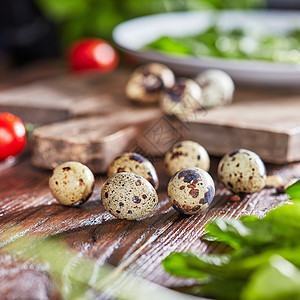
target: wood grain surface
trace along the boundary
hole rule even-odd
[[[53,60],[49,60],[41,61],[15,69],[12,69],[12,66],[5,66],[5,62],[7,62],[6,58],[4,63],[1,59],[0,74],[0,91],[2,91],[10,89],[33,82],[39,80],[41,80],[56,76],[56,75],[60,76],[64,73],[68,73],[66,67],[61,61]]]
[[[89,115],[104,115],[108,113],[128,107],[128,103],[123,94],[124,86],[128,78],[128,71],[121,70],[110,74],[90,75],[83,76],[71,74],[66,72],[61,72],[55,76],[51,76],[50,68],[49,74],[50,78],[43,79],[48,73],[44,74],[35,74],[36,79],[31,83],[14,87],[10,79],[9,84],[15,88],[10,88],[3,83],[3,90],[0,94],[0,111],[9,111],[19,116],[23,121],[35,124],[45,124],[69,119],[71,118]]]
[[[277,89],[273,91],[252,89],[247,91],[239,90],[235,94],[235,98],[232,105],[211,110],[200,111],[191,115],[185,120],[187,126],[182,126],[183,131],[180,135],[188,139],[197,141],[201,144],[213,155],[222,155],[237,148],[251,149],[260,155],[265,161],[273,163],[282,163],[300,160],[300,152],[296,149],[300,148],[300,124],[299,120],[300,102],[300,97],[298,92]],[[37,124],[45,124],[80,117],[95,115],[117,114],[122,110],[136,109],[124,96],[125,85],[128,80],[130,72],[124,68],[112,73],[86,76],[76,76],[65,71],[57,74],[50,67],[48,76],[55,74],[56,76],[36,81],[26,85],[0,92],[0,111],[9,111],[19,116],[26,122]],[[152,141],[145,147],[150,154],[160,155],[165,152],[168,148],[153,147],[154,143]],[[39,74],[42,78],[46,77],[47,72]],[[168,127],[173,126],[169,121]],[[160,118],[158,112],[157,122]],[[144,140],[139,143],[148,142]]]
[[[300,160],[300,153],[298,150],[300,146],[300,123],[299,119],[300,103],[300,94],[284,93],[271,94],[257,93],[248,94],[245,98],[241,93],[236,95],[236,101],[231,105],[210,110],[205,113],[199,112],[188,118],[188,127],[184,134],[187,138],[200,142],[211,154],[218,155],[222,155],[237,148],[251,149],[257,153],[266,161],[274,163],[282,163],[296,161]],[[210,136],[214,136],[217,138],[212,140]]]
[[[95,173],[104,173],[113,160],[127,150],[144,131],[147,127],[155,121],[162,115],[160,109],[156,107],[142,108],[128,106],[107,115],[73,119],[68,121],[55,123],[37,128],[33,134],[33,143],[32,147],[33,151],[32,160],[33,164],[40,167],[51,169],[66,161],[78,161],[86,165]]]
[[[11,160],[0,164],[0,242],[4,245],[22,236],[37,234],[41,236],[57,236],[61,238],[74,250],[90,257],[100,266],[106,263],[116,266],[121,273],[126,270],[137,276],[167,287],[178,287],[184,285],[191,285],[195,281],[173,277],[164,272],[161,266],[161,261],[169,254],[174,251],[192,251],[196,253],[213,253],[221,250],[214,245],[203,242],[199,239],[204,232],[205,225],[216,218],[228,217],[235,218],[251,214],[262,216],[271,208],[288,200],[287,194],[277,193],[275,188],[265,189],[252,195],[246,195],[240,201],[234,202],[230,201],[231,194],[218,181],[216,177],[216,171],[219,158],[212,157],[211,167],[210,171],[216,183],[216,196],[208,210],[193,216],[185,216],[181,215],[171,207],[166,195],[166,189],[169,178],[166,172],[161,158],[147,156],[153,162],[157,170],[160,181],[159,193],[159,203],[154,212],[143,220],[135,221],[118,220],[105,211],[101,201],[101,188],[106,177],[98,175],[96,179],[95,189],[91,199],[80,207],[66,207],[57,203],[49,191],[48,182],[50,172],[35,167],[31,164],[29,154],[25,152],[15,160]],[[21,261],[0,250],[0,299],[60,299],[60,296],[46,272],[34,266],[28,261]],[[141,134],[145,143],[146,139],[159,152],[178,139],[184,139],[180,132],[173,129],[171,139],[163,139],[170,134],[170,125],[167,119],[162,118],[151,127]],[[280,165],[266,165],[269,175],[274,174],[281,175],[285,181],[300,177],[300,163]],[[137,141],[135,147],[142,152],[144,148],[142,142]],[[159,127],[162,134],[156,135]],[[159,148],[160,141],[164,146]]]
[[[28,157],[24,157],[13,166],[1,171],[0,176],[0,235],[2,243],[8,242],[27,234],[35,233],[44,236],[59,236],[65,240],[70,247],[95,259],[99,265],[106,263],[117,266],[122,270],[126,270],[135,275],[162,285],[174,287],[192,283],[191,281],[172,277],[163,271],[160,262],[173,251],[185,251],[189,250],[199,253],[211,253],[217,250],[213,247],[199,240],[204,231],[204,226],[211,220],[221,217],[230,217],[237,218],[243,215],[251,214],[262,216],[272,207],[288,199],[286,195],[277,193],[275,188],[263,190],[252,195],[245,196],[240,202],[230,202],[230,193],[222,187],[216,179],[216,168],[218,159],[212,158],[211,172],[216,182],[216,197],[208,210],[199,214],[187,217],[181,215],[171,207],[166,196],[166,189],[168,178],[161,160],[155,161],[155,166],[158,172],[160,180],[159,197],[159,205],[151,215],[141,221],[132,221],[118,220],[105,211],[101,202],[100,191],[105,177],[97,176],[95,190],[91,199],[85,204],[78,208],[62,206],[55,201],[49,191],[48,186],[49,171],[43,171],[32,166],[29,161]],[[38,282],[43,292],[47,295],[46,299],[56,299],[57,295],[53,290],[51,282],[43,272],[37,275],[40,271],[30,268],[19,262],[11,261],[11,257],[5,255],[0,258],[3,262],[0,267],[1,273],[8,275],[0,290],[0,297],[7,295],[19,295],[20,299],[26,299],[32,297],[32,289],[27,289],[26,294],[19,292],[22,287],[15,289],[11,289],[20,278],[12,275],[12,269],[29,271],[31,277],[38,276]],[[280,174],[286,180],[300,176],[300,164],[293,164],[279,167],[268,165],[268,174]],[[22,228],[21,232],[15,233],[16,228]],[[10,261],[11,267],[6,267]]]

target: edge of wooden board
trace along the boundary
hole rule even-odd
[[[239,148],[243,148],[251,150],[257,153],[265,162],[276,163],[285,163],[300,160],[300,151],[296,151],[300,146],[300,134],[290,135],[289,133],[279,132],[273,132],[266,130],[259,129],[239,128],[228,125],[219,125],[203,123],[190,123],[184,129],[184,137],[200,143],[210,154],[220,156]]]

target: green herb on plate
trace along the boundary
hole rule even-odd
[[[274,32],[267,32],[262,29],[258,32],[257,28],[253,29],[233,28],[235,29],[225,29],[220,26],[214,24],[205,30],[195,35],[179,37],[164,36],[144,46],[142,50],[149,51],[156,50],[168,55],[177,56],[188,55],[198,57],[215,57],[231,59],[259,60],[283,63],[291,63],[293,64],[300,63],[300,38],[299,29],[292,30],[284,33]]]

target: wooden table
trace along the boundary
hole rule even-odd
[[[175,287],[192,283],[191,281],[173,277],[164,272],[161,266],[161,261],[169,254],[174,251],[185,251],[189,250],[199,253],[210,253],[217,251],[215,247],[199,240],[206,224],[216,218],[224,217],[235,218],[251,214],[262,216],[271,208],[287,200],[287,194],[277,193],[276,188],[266,189],[252,195],[244,196],[241,201],[233,202],[229,200],[232,195],[217,181],[216,172],[218,158],[212,158],[211,172],[216,184],[216,196],[208,211],[191,216],[182,216],[171,207],[166,195],[166,187],[169,179],[166,173],[161,159],[156,159],[154,164],[157,169],[160,180],[159,195],[159,204],[153,213],[145,219],[138,221],[130,221],[118,220],[105,211],[100,198],[101,187],[106,177],[100,175],[96,177],[96,183],[94,192],[90,200],[79,208],[61,206],[54,200],[48,189],[48,180],[50,172],[32,166],[29,159],[29,154],[25,153],[18,158],[16,162],[11,164],[7,163],[0,165],[0,238],[2,242],[9,241],[16,238],[15,228],[21,229],[17,236],[25,236],[32,233],[48,236],[59,235],[72,248],[95,259],[99,265],[106,263],[115,266],[119,266],[137,276],[167,287]],[[33,267],[26,262],[22,262],[12,259],[8,254],[0,253],[0,299],[55,299],[59,297],[49,277],[42,271]],[[287,165],[267,165],[268,174],[280,174],[285,181],[295,177],[300,177],[300,163],[294,163]]]

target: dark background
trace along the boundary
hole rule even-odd
[[[128,0],[51,0],[0,0],[0,62],[5,63],[7,60],[11,64],[18,66],[34,61],[46,58],[57,57],[62,54],[65,48],[76,39],[87,36],[96,36],[111,41],[111,33],[113,28],[121,22],[134,17],[155,13],[182,10],[204,9],[208,8],[213,9],[246,9],[257,8],[296,9],[300,9],[300,1],[296,0],[272,0],[268,1],[260,0],[230,0],[226,1],[222,0]]]

